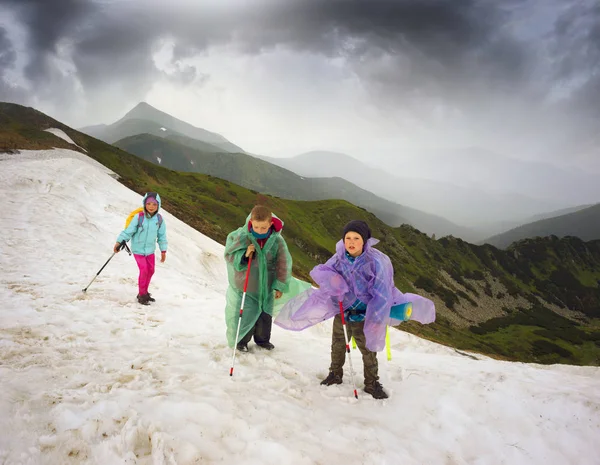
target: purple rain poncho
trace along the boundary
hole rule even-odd
[[[336,244],[336,254],[324,264],[317,266],[309,273],[320,289],[310,288],[285,304],[273,322],[284,329],[299,331],[333,317],[339,313],[339,301],[342,301],[344,309],[348,308],[358,299],[367,305],[364,328],[367,348],[374,352],[383,350],[385,346],[386,327],[401,324],[401,320],[390,318],[390,310],[393,305],[411,302],[413,307],[411,319],[426,325],[435,321],[435,307],[432,301],[424,297],[410,293],[403,294],[395,287],[393,279],[393,267],[388,256],[372,247],[380,241],[371,237],[365,245],[362,254],[355,259],[354,264],[347,259],[343,239]]]

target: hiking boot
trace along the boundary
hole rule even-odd
[[[136,296],[139,302],[140,298],[144,298],[149,302],[153,302],[157,301],[153,298],[152,298],[150,293],[139,296],[139,294]]]
[[[256,343],[257,345],[258,346],[262,348],[267,350],[271,350],[275,348],[275,347],[272,343],[268,342],[263,342],[265,343]]]
[[[319,384],[329,386],[335,384],[342,384],[342,376],[337,375],[332,372],[328,373],[330,374]]]
[[[247,352],[249,351],[247,343],[246,343],[241,342],[237,344],[237,350],[241,352]]]
[[[377,381],[372,384],[364,386],[364,391],[372,395],[373,398],[378,399],[384,399],[389,398],[387,394],[383,389],[382,385],[378,382]]]
[[[138,295],[137,297],[138,303],[142,304],[143,305],[149,305],[150,303],[150,302],[147,295]]]

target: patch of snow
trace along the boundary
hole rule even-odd
[[[160,130],[162,131],[166,131],[167,129],[163,127],[161,127]]]
[[[20,154],[0,153],[0,162],[5,161],[11,161],[13,162],[29,160],[45,160],[47,161],[62,158],[68,158],[75,159],[93,166],[95,170],[98,170],[116,179],[120,178],[116,173],[90,157],[80,152],[68,149],[56,148],[58,149],[42,150],[19,150]]]
[[[56,128],[49,128],[44,131],[49,132],[60,138],[73,145],[74,145],[85,152],[87,152],[86,150],[75,143],[65,132],[60,129]]]
[[[162,159],[161,158],[157,156],[156,158],[159,164],[163,163],[162,162]]]
[[[400,331],[390,331],[393,360],[388,362],[383,352],[378,355],[380,380],[391,398],[378,402],[360,390],[358,400],[353,398],[348,363],[342,386],[320,387],[330,362],[331,320],[296,334],[273,326],[274,351],[263,351],[250,343],[251,352],[237,355],[234,377],[229,376],[232,352],[226,345],[223,313],[227,278],[222,245],[203,235],[163,210],[169,243],[166,263],[158,262],[150,290],[157,301],[147,308],[136,303],[138,269],[133,258],[122,252],[114,256],[85,294],[81,292],[109,257],[127,214],[141,203],[141,197],[106,174],[110,171],[81,154],[70,156],[59,150],[0,157],[0,195],[3,199],[0,282],[0,463],[179,464],[207,463],[314,464],[348,463],[357,464],[568,464],[595,465],[600,463],[600,367],[546,366],[498,361],[478,355],[476,361],[451,349]],[[360,351],[351,351],[358,389],[363,388]]]
[[[191,165],[194,165],[195,164],[194,161],[190,161]]]

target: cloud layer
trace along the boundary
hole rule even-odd
[[[469,0],[360,0],[212,1],[172,0],[168,2],[133,0],[0,0],[0,18],[15,18],[15,24],[0,19],[0,70],[0,100],[34,102],[72,123],[111,122],[137,102],[152,97],[166,110],[222,133],[255,151],[333,148],[365,152],[369,146],[383,152],[432,144],[455,146],[482,145],[514,156],[562,158],[588,154],[600,119],[600,5],[597,1]],[[277,128],[277,135],[262,133],[270,126]],[[263,123],[246,122],[248,113]],[[292,142],[300,131],[304,142]],[[10,71],[20,80],[6,78]],[[326,123],[329,133],[320,129]]]

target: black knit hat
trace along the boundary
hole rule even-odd
[[[361,235],[361,236],[365,244],[370,237],[371,239],[371,231],[367,223],[361,220],[352,220],[344,226],[343,232],[342,239],[344,239],[347,233],[351,231],[355,232]]]

